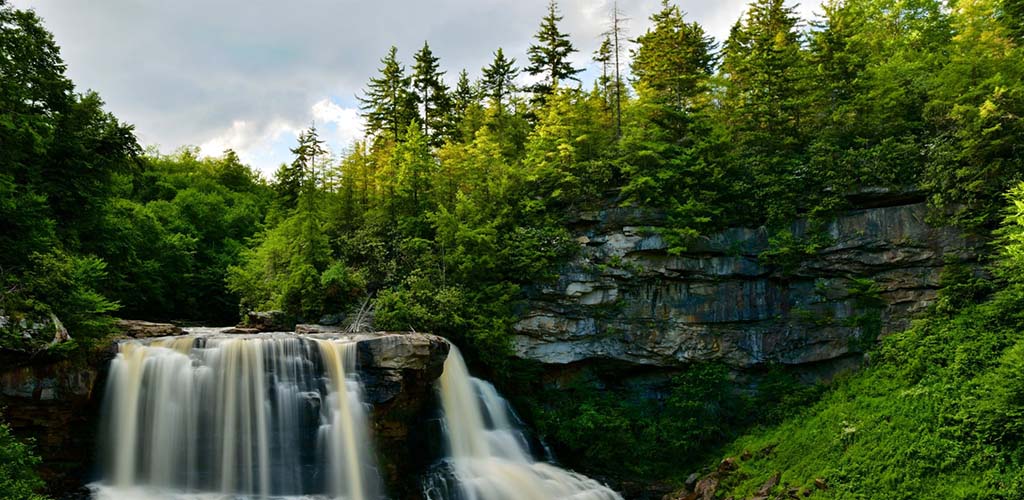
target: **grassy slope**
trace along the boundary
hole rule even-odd
[[[777,426],[759,429],[735,441],[727,450],[730,456],[752,455],[724,483],[719,498],[750,496],[773,472],[782,471],[782,484],[812,490],[815,478],[824,479],[830,488],[816,492],[816,497],[884,499],[1024,498],[1024,286],[1012,285],[983,302],[949,315],[934,314],[905,332],[888,337],[874,354],[871,366],[839,382],[816,403]],[[764,455],[757,452],[773,445],[773,451]]]

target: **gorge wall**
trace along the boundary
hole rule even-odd
[[[923,201],[882,198],[841,214],[825,228],[833,243],[784,271],[758,259],[769,246],[767,229],[732,228],[700,239],[680,254],[673,256],[656,228],[665,224],[665,215],[639,209],[617,208],[579,215],[572,228],[583,249],[552,285],[535,287],[515,329],[514,348],[519,357],[536,360],[555,368],[595,360],[616,360],[630,364],[662,368],[680,367],[696,361],[719,360],[739,370],[774,365],[825,367],[825,372],[855,363],[878,336],[902,329],[935,300],[942,270],[950,262],[970,262],[979,243],[951,228],[932,227],[925,221],[928,209]],[[809,232],[807,221],[797,220],[790,229],[798,237]]]

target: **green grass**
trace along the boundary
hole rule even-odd
[[[936,314],[915,324],[909,331],[889,336],[873,354],[870,366],[837,382],[822,399],[777,426],[760,428],[738,439],[726,448],[726,456],[750,455],[724,483],[719,498],[751,496],[774,472],[782,472],[779,490],[800,487],[814,491],[817,498],[868,499],[1024,499],[1024,334],[1024,287],[1013,284],[986,301],[949,316]],[[829,487],[823,491],[814,489],[814,479],[823,479]],[[773,446],[769,454],[758,453]]]

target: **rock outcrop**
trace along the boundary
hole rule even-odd
[[[387,483],[389,494],[394,498],[418,498],[420,491],[419,473],[427,469],[440,450],[439,443],[433,442],[434,435],[423,427],[436,416],[437,408],[434,382],[440,377],[450,346],[447,341],[434,335],[415,333],[380,333],[361,336],[357,348],[357,364],[363,384],[367,403],[372,405],[373,434],[380,467]]]
[[[840,215],[826,229],[833,243],[784,272],[759,260],[759,255],[770,247],[766,229],[733,228],[699,240],[678,255],[672,255],[657,228],[664,225],[663,215],[637,209],[611,209],[581,216],[574,229],[583,248],[579,257],[561,273],[557,283],[532,290],[532,298],[515,327],[514,349],[519,356],[558,366],[593,359],[610,359],[658,367],[679,367],[695,361],[719,360],[739,369],[773,364],[796,365],[836,360],[860,353],[880,335],[906,328],[912,317],[929,306],[936,297],[940,273],[949,260],[969,260],[977,244],[955,230],[928,226],[924,202],[853,210]],[[790,230],[798,237],[808,232],[807,221],[796,221]]]
[[[44,460],[39,470],[51,493],[59,493],[73,490],[83,485],[83,480],[95,458],[97,420],[106,372],[106,366],[115,354],[115,350],[106,345],[73,360],[47,361],[38,359],[20,366],[0,368],[0,407],[3,421],[10,425],[17,437],[34,439],[34,450]]]
[[[185,333],[183,329],[176,325],[168,323],[157,323],[138,320],[129,320],[121,319],[116,322],[116,327],[120,334],[124,336],[138,339],[158,337],[175,336],[181,335]]]

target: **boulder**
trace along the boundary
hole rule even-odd
[[[291,330],[291,325],[285,313],[279,310],[273,310],[269,311],[251,311],[247,313],[245,321],[240,327],[252,328],[262,332],[282,332]]]
[[[436,422],[437,406],[435,382],[440,376],[451,345],[443,338],[427,333],[380,333],[357,336],[356,362],[363,385],[366,400],[372,407],[371,419],[373,427],[374,443],[378,453],[381,470],[393,498],[419,498],[421,492],[418,471],[427,470],[440,448],[440,429],[432,429],[431,422]]]
[[[157,337],[173,336],[177,336],[185,334],[183,329],[175,325],[167,323],[156,323],[147,321],[119,319],[115,325],[118,332],[125,336],[138,339]]]
[[[340,333],[343,331],[341,327],[336,325],[314,324],[297,324],[294,330],[296,334],[332,333]]]

